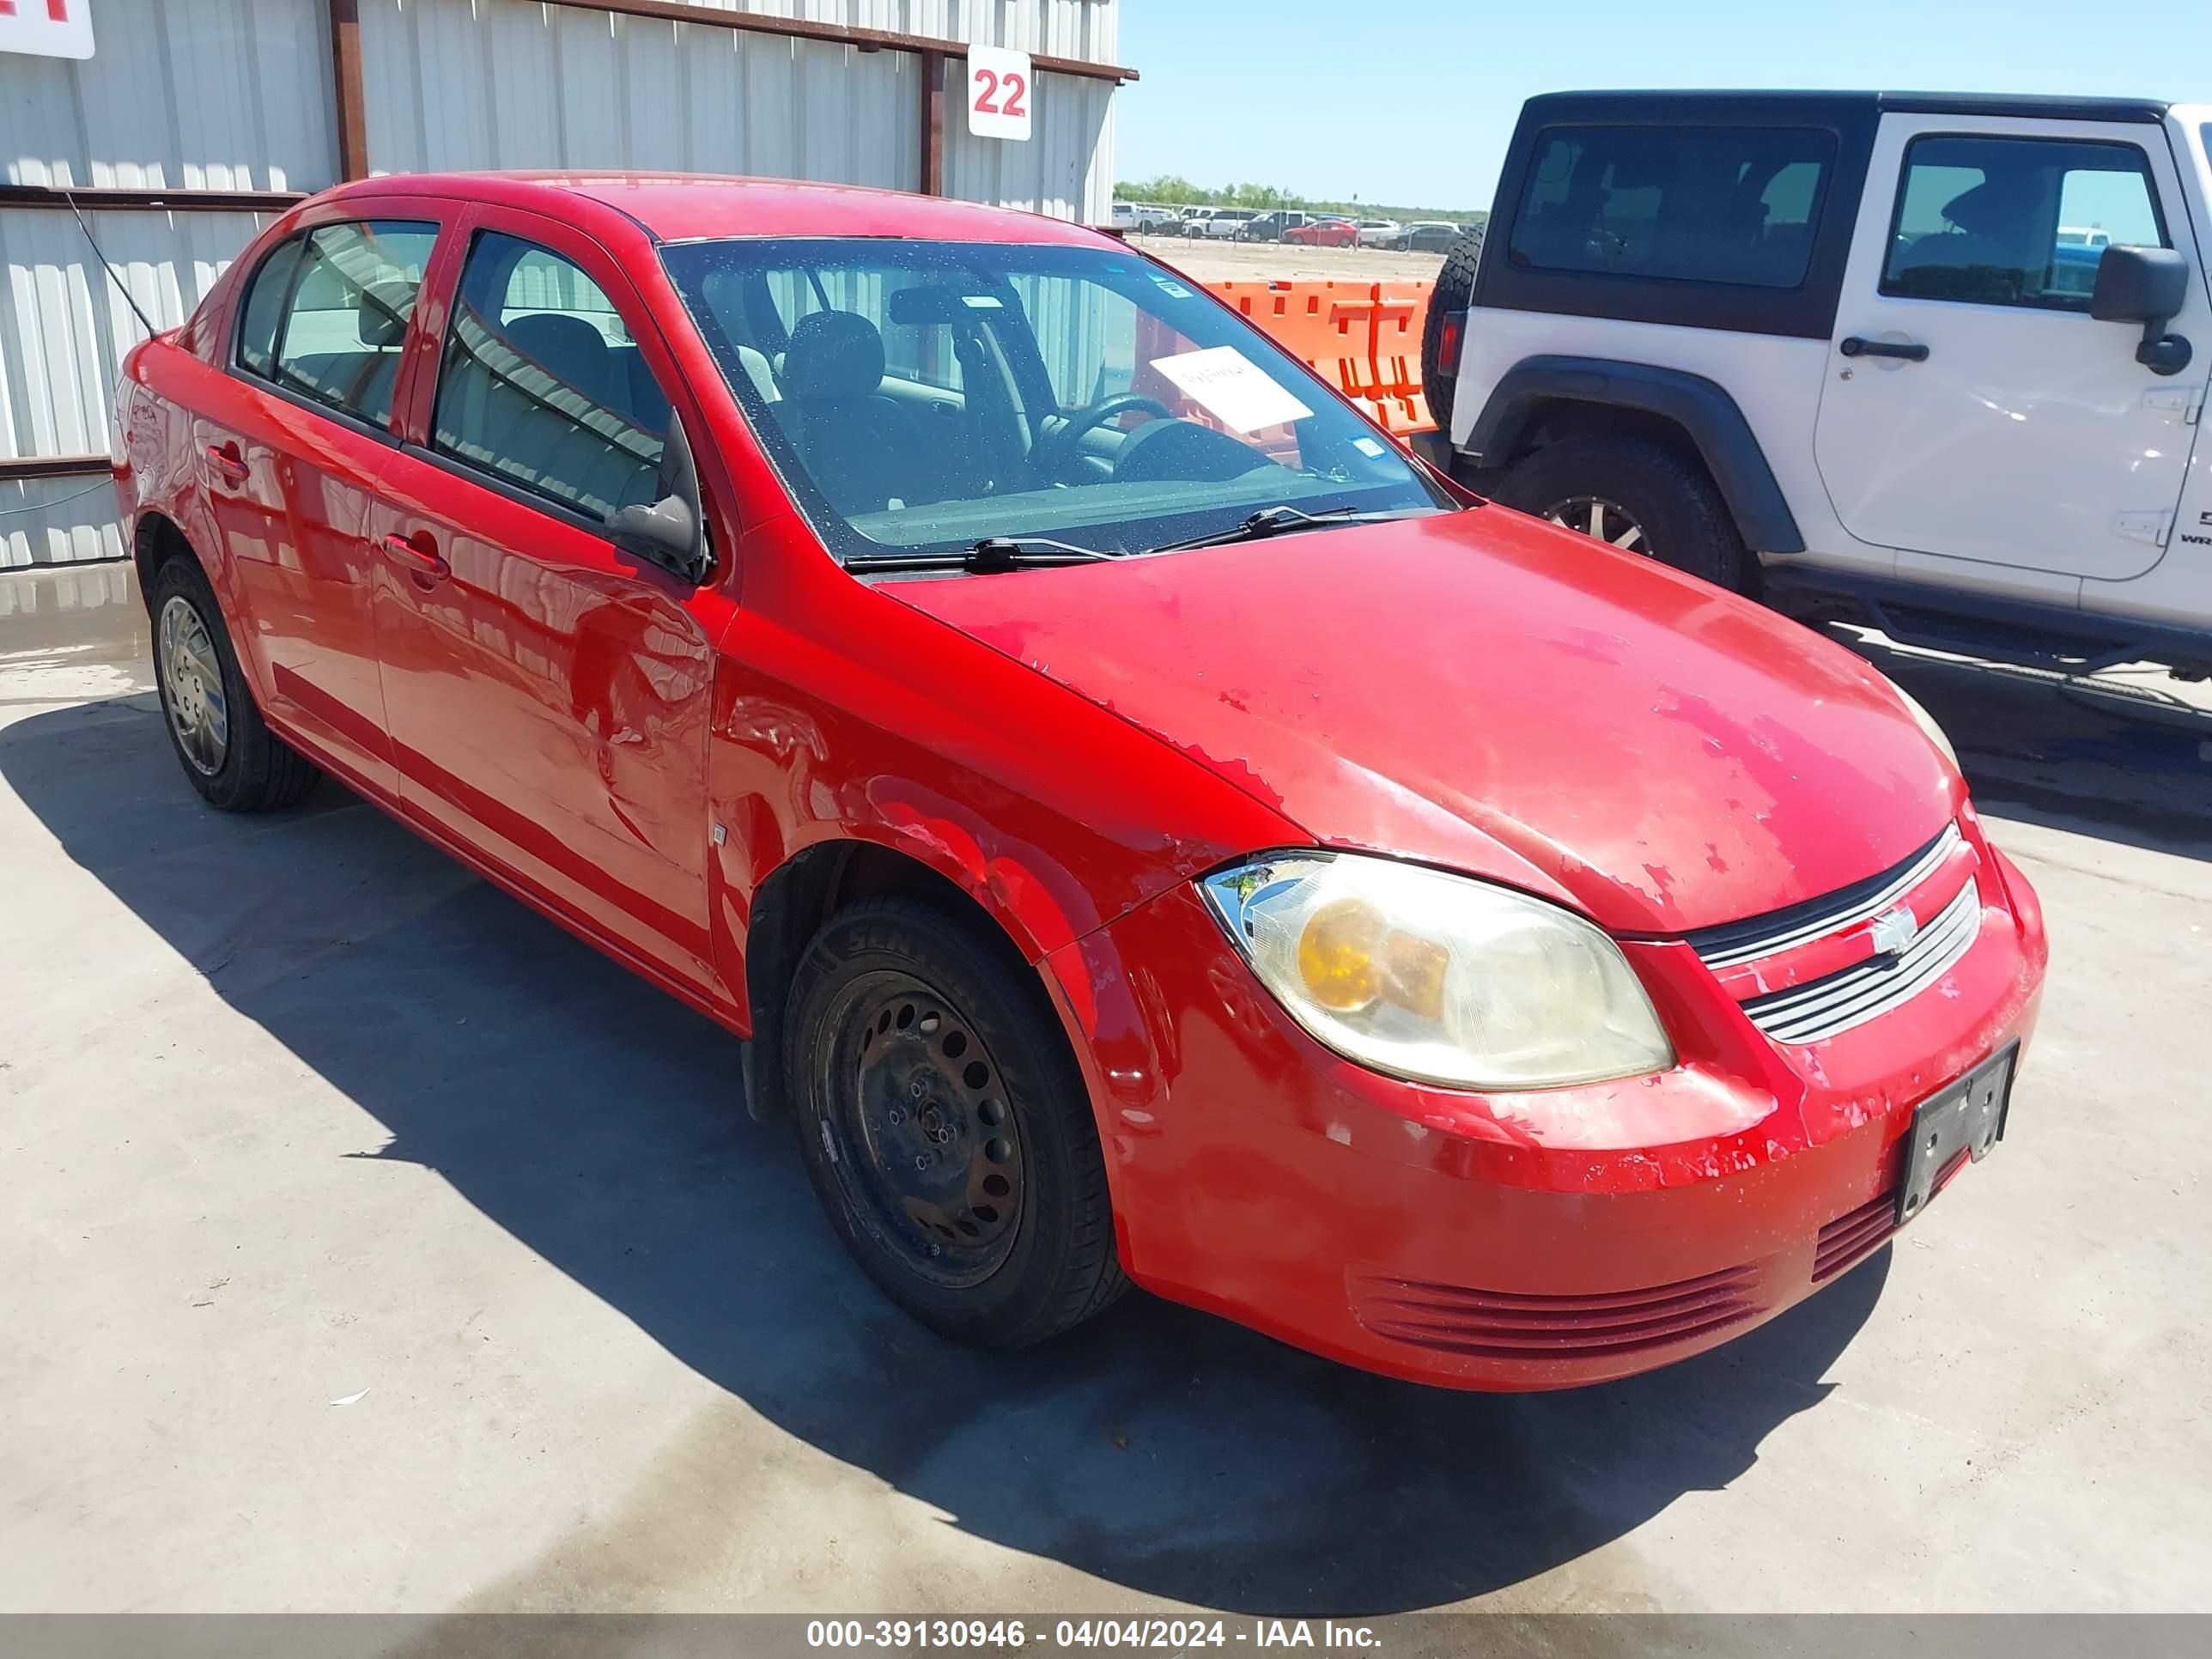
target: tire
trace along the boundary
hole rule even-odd
[[[1582,529],[1587,503],[1617,505],[1642,532],[1626,550],[1638,551],[1722,586],[1743,592],[1751,562],[1730,514],[1700,465],[1673,449],[1647,440],[1601,435],[1568,438],[1537,449],[1509,468],[1494,495],[1497,501],[1543,518],[1564,509],[1571,528]]]
[[[168,559],[155,574],[150,604],[156,684],[166,730],[189,781],[211,805],[222,811],[244,813],[275,811],[295,805],[313,787],[321,772],[270,732],[259,714],[238,661],[219,604],[198,561],[182,553]],[[207,742],[210,714],[221,726],[219,744]],[[209,684],[210,665],[220,680],[220,707]]]
[[[939,909],[908,898],[865,900],[830,918],[803,956],[788,1000],[784,1048],[794,1132],[813,1187],[848,1250],[890,1299],[939,1334],[974,1346],[1011,1350],[1048,1340],[1101,1311],[1127,1288],[1117,1257],[1103,1157],[1088,1091],[1050,1004],[1019,959]]]
[[[1443,316],[1449,312],[1468,310],[1470,305],[1487,222],[1467,230],[1452,243],[1433,285],[1423,334],[1421,353],[1424,391],[1428,407],[1441,428],[1449,435],[1458,363],[1444,364],[1438,362]]]

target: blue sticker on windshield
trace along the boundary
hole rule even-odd
[[[1149,279],[1169,297],[1180,300],[1194,297],[1192,290],[1166,276],[1155,272],[1148,272]]]
[[[1363,437],[1352,440],[1352,447],[1361,453],[1370,458],[1380,458],[1386,453],[1384,445],[1372,439]]]

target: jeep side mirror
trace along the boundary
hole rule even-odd
[[[2105,248],[2098,264],[2090,309],[2093,319],[2142,324],[2144,334],[2136,353],[2137,362],[2161,375],[2175,374],[2188,367],[2192,350],[2186,338],[2165,333],[2165,325],[2185,308],[2191,273],[2187,259],[2178,251],[2165,248],[2112,245]]]

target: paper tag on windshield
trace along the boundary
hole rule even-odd
[[[1222,346],[1155,359],[1150,364],[1190,398],[1233,431],[1248,432],[1309,417],[1312,411],[1233,347]]]

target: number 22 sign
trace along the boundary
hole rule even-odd
[[[973,45],[969,47],[967,63],[967,97],[969,131],[975,137],[1020,141],[1030,138],[1034,82],[1030,58],[1024,52]]]

